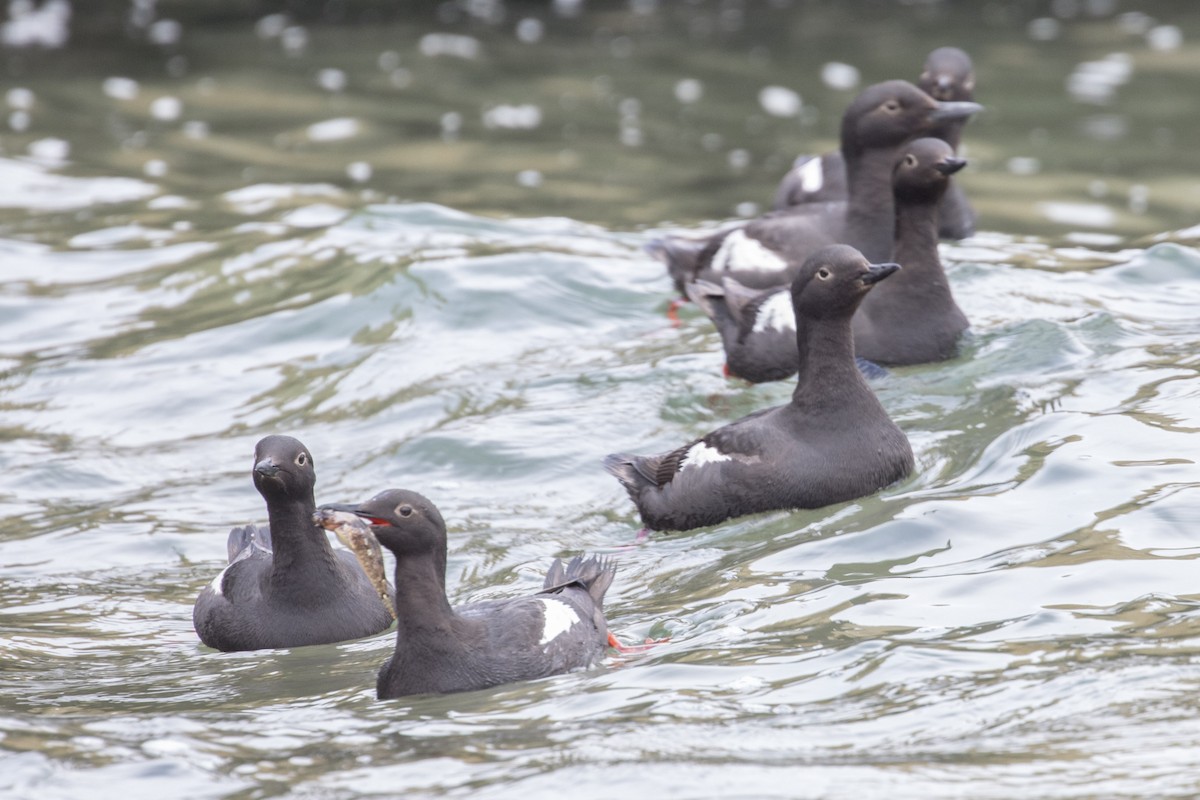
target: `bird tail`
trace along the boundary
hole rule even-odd
[[[610,559],[596,556],[575,556],[564,566],[561,560],[555,559],[548,571],[545,579],[543,592],[555,592],[572,585],[577,585],[586,590],[597,608],[602,607],[604,595],[610,587],[615,576],[616,566]]]
[[[635,501],[640,490],[648,486],[655,485],[653,478],[640,468],[646,457],[624,453],[617,453],[606,456],[603,460],[603,465],[607,472],[614,475]]]
[[[752,325],[759,305],[781,288],[775,287],[767,289],[755,289],[744,285],[731,276],[722,279],[722,288],[726,309],[739,327],[747,324]],[[784,292],[788,289],[783,287]]]
[[[723,287],[714,283],[703,280],[695,280],[688,283],[685,287],[685,292],[688,298],[693,302],[711,319],[717,322],[718,316],[724,313],[724,303],[725,291]]]
[[[268,551],[272,551],[272,545],[269,526],[250,525],[235,527],[230,530],[227,541],[227,549],[228,559],[230,563],[234,562],[242,552],[253,546]]]
[[[644,246],[645,251],[665,264],[669,274],[682,294],[685,285],[695,277],[699,271],[703,255],[708,245],[707,240],[675,236],[652,240]]]

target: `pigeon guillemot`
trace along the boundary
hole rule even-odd
[[[915,462],[906,436],[892,421],[859,372],[855,363],[850,320],[861,301],[876,283],[899,269],[897,264],[871,264],[855,248],[837,244],[820,250],[805,261],[791,288],[799,349],[797,386],[789,403],[756,412],[672,451],[651,457],[616,453],[605,458],[604,465],[626,488],[648,529],[683,530],[715,524],[732,517],[777,509],[815,508],[869,494],[910,474]]]
[[[565,566],[555,559],[547,573],[542,591],[532,596],[479,602],[452,608],[445,593],[446,527],[439,510],[426,498],[414,492],[392,488],[358,505],[328,505],[321,508],[352,512],[365,521],[381,545],[395,555],[397,637],[394,653],[378,672],[377,695],[381,700],[414,694],[469,691],[521,680],[535,679],[590,666],[604,654],[610,637],[602,608],[604,595],[612,581],[616,570],[606,559],[575,557]]]
[[[909,143],[894,170],[892,187],[896,212],[895,259],[905,270],[869,294],[852,320],[856,356],[874,364],[904,365],[943,360],[956,354],[957,341],[968,322],[954,301],[937,252],[937,204],[954,174],[967,163],[954,155],[952,148],[941,139],[925,138]],[[794,313],[787,289],[753,290],[726,276],[718,283],[697,280],[687,287],[688,296],[712,319],[722,339],[728,373],[752,382],[780,380],[794,374],[798,360]]]
[[[772,207],[778,210],[809,203],[846,199],[847,195],[846,167],[841,152],[835,151],[821,156],[804,155],[797,158],[793,167],[782,179],[776,192]],[[934,50],[928,55],[917,84],[920,89],[939,101],[972,101],[975,81],[972,61],[967,53],[957,47],[942,47]],[[948,239],[966,238],[974,234],[976,215],[960,186],[953,183],[939,204],[939,236]],[[944,121],[929,131],[927,135],[946,141],[957,153],[967,118],[961,117]]]
[[[725,370],[727,374],[754,383],[782,380],[796,374],[798,357],[795,315],[788,287],[761,290],[748,288],[732,277],[722,277],[719,283],[701,280],[693,281],[685,287],[687,295],[713,322],[721,338],[726,357]]]
[[[974,101],[975,76],[972,61],[967,53],[957,47],[941,47],[929,54],[918,82],[919,87],[940,101]],[[938,231],[941,238],[954,240],[967,238],[975,234],[977,216],[960,183],[952,182],[938,204]],[[961,118],[956,120],[946,120],[930,132],[930,136],[943,140],[957,153],[960,149],[963,131],[969,119]]]
[[[681,293],[689,281],[729,275],[751,288],[765,288],[789,284],[803,260],[819,247],[834,243],[847,243],[859,249],[872,262],[890,259],[894,221],[890,182],[893,167],[904,144],[952,118],[964,118],[982,109],[973,102],[940,102],[906,81],[894,80],[870,86],[857,96],[842,116],[841,143],[848,181],[848,198],[844,201],[806,204],[771,213],[703,239],[676,237],[651,242],[646,249],[665,262]]]
[[[271,435],[256,444],[253,482],[267,503],[269,527],[251,525],[232,529],[228,537],[229,565],[200,592],[193,609],[193,623],[202,643],[225,652],[322,644],[364,637],[388,629],[393,619],[352,553],[331,548],[325,532],[313,524],[315,471],[312,455],[300,441],[288,436]]]
[[[900,366],[938,361],[954,357],[957,353],[959,338],[970,324],[954,299],[938,253],[937,218],[940,200],[951,183],[951,177],[966,165],[966,160],[956,157],[951,146],[940,139],[926,138],[911,143],[896,169],[894,188],[897,209],[895,258],[904,268],[901,273],[863,301],[852,322],[856,355],[879,364]]]

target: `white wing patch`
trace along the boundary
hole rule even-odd
[[[215,595],[219,596],[223,596],[222,584],[226,573],[229,568],[228,566],[220,572],[210,583],[210,587]]]
[[[223,596],[222,584],[226,574],[232,566],[240,561],[251,557],[256,551],[270,554],[274,553],[271,549],[263,546],[257,538],[252,538],[249,544],[240,551],[237,554],[233,559],[210,583],[210,587],[217,596]]]
[[[802,190],[809,193],[816,193],[822,188],[824,181],[823,159],[819,157],[813,157],[795,169],[800,178]]]
[[[544,608],[544,625],[539,645],[544,647],[560,635],[570,630],[581,619],[572,607],[562,601],[545,598],[541,598]]]
[[[726,236],[717,252],[713,256],[711,267],[716,271],[751,270],[778,272],[785,270],[787,266],[787,261],[758,241],[746,235],[740,228]]]
[[[702,442],[698,442],[688,450],[680,464],[680,471],[689,467],[722,462],[732,460],[730,455],[724,454]]]
[[[782,331],[796,331],[795,314],[790,291],[785,290],[774,293],[758,307],[752,332],[761,333],[771,329]]]

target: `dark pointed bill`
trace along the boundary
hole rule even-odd
[[[389,593],[381,548],[367,521],[358,516],[349,506],[325,505],[313,513],[313,522],[318,526],[335,534],[339,541],[353,553],[378,594],[385,607],[395,619],[395,609]]]
[[[265,477],[273,477],[277,475],[280,470],[278,466],[269,458],[265,458],[255,464],[253,471]]]
[[[896,263],[889,262],[878,264],[868,264],[867,271],[861,278],[862,283],[869,286],[874,284],[894,273],[902,267]]]
[[[963,158],[953,157],[946,157],[933,166],[940,173],[947,176],[953,175],[967,165],[967,160]]]
[[[984,107],[978,103],[967,101],[940,101],[930,115],[930,119],[937,122],[968,117],[982,111]]]
[[[332,511],[345,512],[358,516],[369,525],[385,525],[389,524],[386,520],[371,516],[362,512],[359,504],[323,504],[320,509],[327,509]]]

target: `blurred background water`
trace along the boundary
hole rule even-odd
[[[5,115],[0,122],[0,793],[9,798],[508,797],[1192,797],[1200,795],[1200,542],[1200,356],[1200,152],[1197,147],[1200,14],[1192,2],[734,2],[223,2],[12,0],[1,27]],[[669,280],[640,247],[663,231],[701,231],[762,210],[795,154],[832,148],[842,108],[864,84],[916,74],[928,50],[951,43],[973,54],[984,113],[968,126],[964,185],[980,212],[981,234],[942,251],[974,335],[958,360],[895,371],[874,386],[914,444],[918,472],[875,496],[815,511],[769,514],[631,547],[638,524],[631,503],[598,463],[613,448],[654,452],[789,395],[787,385],[750,386],[722,378],[719,337],[694,310],[668,325]],[[621,570],[607,601],[612,628],[627,641],[670,636],[670,643],[581,673],[461,695],[375,702],[374,675],[392,637],[286,651],[221,655],[200,646],[190,625],[192,599],[222,566],[228,527],[266,518],[249,478],[254,443],[269,432],[298,435],[316,455],[318,501],[358,500],[392,485],[413,488],[437,502],[450,525],[449,589],[454,602],[532,591],[551,557],[586,550],[612,552]]]

